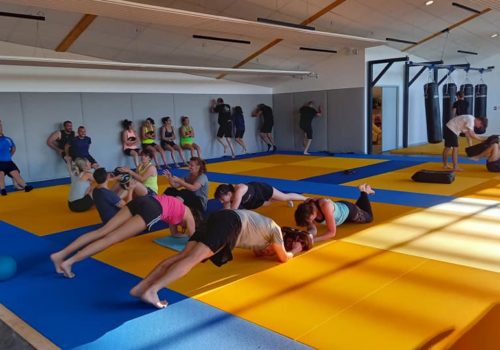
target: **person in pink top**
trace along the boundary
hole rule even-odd
[[[131,201],[119,211],[103,226],[98,229],[85,234],[79,237],[65,248],[55,253],[51,254],[50,258],[54,264],[57,273],[61,273],[68,278],[72,278],[76,276],[72,271],[73,264],[93,255],[119,242],[123,241],[140,233],[147,229],[149,231],[153,225],[159,221],[163,221],[170,225],[172,234],[177,234],[176,225],[181,225],[186,228],[186,234],[190,236],[195,232],[195,220],[191,211],[183,202],[174,197],[163,195],[158,196],[145,196],[139,197]],[[76,252],[74,256],[67,257]]]

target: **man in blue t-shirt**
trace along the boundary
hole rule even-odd
[[[5,175],[11,177],[16,184],[27,192],[31,191],[34,188],[31,186],[26,184],[24,180],[21,176],[18,168],[14,162],[12,161],[12,157],[16,150],[16,146],[12,139],[8,137],[3,134],[3,127],[1,119],[0,121],[0,195],[4,196],[8,194],[7,193],[5,187]]]
[[[89,152],[89,148],[91,143],[91,138],[86,135],[86,130],[84,126],[79,126],[76,137],[72,138],[69,143],[66,144],[65,149],[65,153],[70,155],[73,161],[77,158],[84,158],[88,160],[91,164],[91,166],[95,169],[99,168],[99,165],[95,159],[91,156]]]
[[[128,194],[125,200],[121,199],[116,193],[108,189],[108,184],[109,176],[105,168],[97,168],[94,173],[93,176],[98,186],[93,191],[92,196],[96,207],[104,225],[124,206],[132,199],[133,189],[126,192],[129,193]],[[133,187],[134,183],[129,184],[129,186]]]

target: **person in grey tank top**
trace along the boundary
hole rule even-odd
[[[295,220],[297,225],[303,227],[307,227],[307,231],[314,235],[314,242],[318,242],[328,240],[335,237],[337,228],[339,226],[346,222],[363,223],[368,223],[374,220],[370,202],[368,196],[375,193],[371,187],[366,184],[359,185],[360,195],[356,203],[347,201],[333,201],[327,198],[312,198],[297,206],[295,214]],[[317,232],[316,223],[325,223],[327,227],[327,231],[318,237]]]

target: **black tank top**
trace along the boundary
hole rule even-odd
[[[258,182],[250,182],[246,184],[248,188],[247,192],[243,195],[240,206],[240,208],[249,209],[255,209],[260,207],[267,201],[272,197],[273,190],[272,186],[264,183]]]
[[[164,129],[164,137],[169,138],[173,137],[174,133],[173,132],[173,128],[172,131],[168,131],[166,127]]]
[[[59,148],[63,149],[65,145],[71,141],[75,136],[75,132],[73,131],[72,130],[69,134],[64,130],[60,130],[61,137],[60,138],[57,142],[59,146]]]

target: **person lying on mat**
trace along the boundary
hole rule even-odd
[[[455,171],[462,171],[462,169],[458,167],[458,137],[460,133],[464,133],[470,147],[472,144],[472,139],[482,141],[483,139],[476,135],[475,130],[484,130],[487,126],[487,119],[483,117],[475,117],[471,115],[459,115],[449,120],[449,121],[443,128],[444,147],[442,155],[443,167],[447,169],[451,169]],[[452,159],[453,167],[448,166],[448,157],[450,149],[452,152]]]
[[[253,250],[256,256],[268,256],[275,255],[280,262],[286,262],[302,251],[302,244],[294,242],[290,251],[285,250],[283,235],[280,226],[271,219],[255,212],[247,210],[238,210],[224,209],[213,213],[208,217],[206,224],[199,227],[189,240],[184,250],[160,262],[148,275],[144,280],[131,289],[130,294],[158,308],[166,307],[168,303],[164,300],[160,301],[158,295],[158,291],[187,274],[193,267],[209,258],[218,268],[233,259],[232,251],[235,247]]]
[[[491,143],[487,149],[478,155],[473,157],[471,157],[471,159],[478,160],[483,157],[488,159],[487,160],[486,167],[489,172],[500,172],[500,158],[499,143],[498,142],[494,143]]]
[[[302,201],[308,199],[300,194],[292,193],[284,193],[265,183],[261,182],[249,182],[244,184],[238,184],[234,186],[230,184],[222,184],[217,187],[214,197],[222,203],[225,209],[255,209],[268,204],[272,201],[287,201],[289,206],[293,207],[293,200]]]
[[[66,278],[71,278],[75,277],[72,268],[73,264],[93,255],[117,243],[134,236],[142,232],[146,229],[150,232],[152,226],[160,220],[168,224],[173,235],[176,231],[176,226],[180,224],[186,227],[186,233],[191,236],[195,229],[195,220],[190,209],[183,204],[180,200],[174,197],[163,195],[157,196],[146,196],[138,197],[119,210],[106,224],[98,229],[82,235],[62,250],[52,254],[50,257],[55,267],[57,273],[62,273]],[[76,252],[71,258],[67,257]]]
[[[370,202],[368,196],[375,193],[370,186],[366,184],[359,185],[360,195],[355,204],[348,201],[335,201],[325,198],[312,198],[307,200],[303,203],[299,204],[295,212],[295,220],[297,225],[303,227],[307,227],[307,231],[314,236],[314,243],[327,240],[335,237],[337,228],[339,226],[345,222],[366,223],[373,221],[373,215]],[[326,223],[327,231],[319,237],[317,233],[316,223]]]

